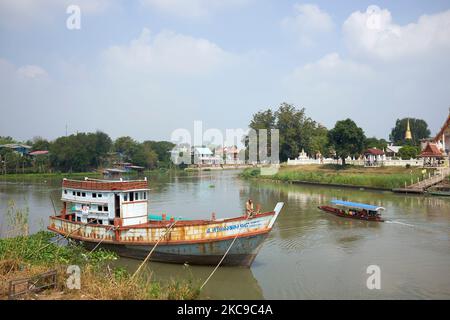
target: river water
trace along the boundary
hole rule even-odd
[[[242,180],[238,178],[236,171],[211,171],[190,174],[150,176],[150,212],[154,213],[197,218],[209,218],[214,211],[218,219],[243,214],[246,199],[252,198],[255,203],[260,203],[264,211],[271,211],[278,201],[283,201],[285,206],[251,268],[233,267],[220,267],[202,291],[202,298],[225,299],[450,299],[450,199],[441,197],[431,197],[404,195],[387,192]],[[8,202],[14,200],[18,207],[29,207],[30,231],[35,232],[46,227],[47,217],[54,211],[50,197],[54,202],[57,210],[61,209],[60,198],[60,181],[42,181],[31,182],[0,182],[0,223],[4,224]],[[383,206],[387,209],[382,213],[387,223],[368,222],[339,218],[318,210],[317,206],[327,203],[334,198]],[[147,265],[156,279],[163,281],[190,278],[201,284],[214,268],[207,266],[185,266],[151,262]],[[366,282],[369,276],[367,269],[371,264],[380,267],[380,289],[368,289]],[[133,272],[141,262],[121,257],[117,263]]]

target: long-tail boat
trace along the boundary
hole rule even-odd
[[[430,195],[437,196],[450,196],[450,187],[446,186],[436,186],[438,187],[433,187],[428,189],[426,193]]]
[[[98,180],[85,178],[85,180],[76,180],[62,179],[62,196],[63,208],[60,215],[51,216],[48,229],[65,237],[81,242],[88,248],[102,247],[116,252],[121,256],[144,259],[151,253],[149,260],[164,262],[215,265],[223,258],[222,265],[231,265],[250,266],[254,260],[265,239],[271,230],[283,206],[282,202],[277,203],[273,211],[261,213],[257,212],[226,219],[215,219],[191,220],[169,217],[164,214],[160,216],[148,215],[148,183],[146,179],[130,181],[118,180]]]
[[[331,203],[335,206],[318,206],[319,209],[332,214],[339,217],[355,219],[370,221],[383,222],[384,220],[379,212],[385,209],[382,207],[360,203],[352,202],[337,200],[332,200]]]

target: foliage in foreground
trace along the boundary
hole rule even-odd
[[[66,246],[61,246],[51,242],[54,236],[52,233],[42,231],[30,236],[21,236],[10,238],[0,239],[0,298],[6,298],[8,293],[8,280],[28,277],[54,269],[58,270],[57,290],[50,290],[38,295],[30,295],[23,298],[46,299],[195,299],[200,292],[191,279],[184,281],[178,281],[172,280],[168,283],[162,284],[151,280],[151,275],[144,273],[133,278],[127,270],[121,267],[113,267],[110,263],[118,258],[114,253],[100,249],[90,252],[79,245],[70,243]],[[81,290],[71,290],[66,287],[68,265],[78,265],[81,270]]]

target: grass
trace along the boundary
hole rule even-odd
[[[368,168],[359,166],[321,165],[304,165],[300,166],[281,166],[279,171],[275,175],[269,176],[260,176],[260,169],[247,169],[240,175],[245,178],[260,178],[276,180],[288,182],[301,182],[323,184],[341,185],[359,187],[367,187],[383,189],[387,189],[400,188],[405,186],[405,181],[409,186],[412,177],[413,182],[417,182],[417,178],[422,178],[422,168],[390,167]]]
[[[121,267],[114,267],[113,262],[118,258],[115,253],[101,249],[90,252],[80,245],[71,242],[67,245],[59,245],[54,242],[54,234],[46,231],[41,231],[32,235],[23,234],[0,239],[0,299],[6,299],[8,295],[8,286],[10,280],[30,277],[51,270],[57,270],[58,274],[56,288],[47,290],[38,294],[34,293],[23,296],[24,299],[174,299],[181,300],[197,298],[200,292],[197,286],[191,278],[181,281],[171,280],[167,283],[154,282],[150,273],[142,272],[133,278],[127,270]],[[11,209],[8,213],[8,220],[12,223],[8,226],[13,230],[27,230],[27,227],[19,227],[27,222],[27,210],[17,210]],[[81,289],[69,289],[66,283],[68,278],[67,269],[68,265],[78,265],[81,271],[80,277]]]

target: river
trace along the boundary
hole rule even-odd
[[[206,171],[190,174],[157,175],[150,177],[150,212],[196,218],[209,218],[214,211],[217,218],[231,217],[243,213],[246,199],[250,198],[261,204],[263,211],[270,211],[279,200],[286,204],[251,268],[233,267],[220,267],[202,291],[201,297],[215,299],[450,299],[450,199],[441,197],[412,196],[378,191],[242,180],[237,177],[237,171]],[[29,207],[30,233],[46,228],[47,218],[54,211],[50,197],[55,202],[56,210],[60,210],[60,181],[54,180],[29,182],[0,182],[0,222],[4,230],[5,216],[9,201],[13,200],[19,208]],[[387,209],[382,213],[387,223],[368,222],[339,218],[318,210],[317,206],[328,203],[333,198],[380,205]],[[157,280],[162,280],[191,278],[200,284],[214,268],[207,266],[185,266],[151,262],[147,265]],[[371,264],[380,267],[380,289],[368,289],[366,282],[369,276],[367,269]],[[118,264],[134,271],[140,263],[136,260],[120,258]]]

